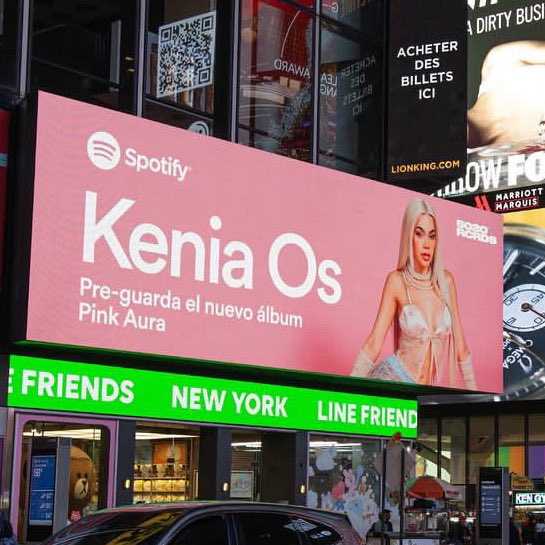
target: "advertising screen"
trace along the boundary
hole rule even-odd
[[[36,455],[32,456],[31,471],[29,521],[29,525],[45,525],[49,526],[53,525],[53,512],[55,489],[55,455]]]
[[[502,222],[499,216],[372,181],[43,93],[39,94],[30,271],[26,340],[178,357],[493,392],[502,392],[501,305]]]
[[[405,438],[416,438],[418,419],[416,401],[321,390],[222,379],[82,363],[12,355],[10,359],[10,391],[7,406],[134,417],[140,417],[301,430],[307,430],[377,436],[383,435],[390,436],[398,432]],[[50,491],[43,485],[40,490]]]
[[[496,467],[481,467],[479,470],[479,480],[478,484],[479,498],[479,515],[477,531],[478,533],[478,538],[492,540],[490,543],[495,543],[499,545],[508,543],[507,538],[507,533],[503,531],[509,525],[509,477],[508,468]]]
[[[483,209],[503,213],[545,206],[545,103],[543,97],[545,81],[545,3],[537,0],[468,0],[468,161],[465,176],[450,182],[438,192],[438,196],[450,197]]]
[[[481,526],[495,526],[501,524],[501,484],[497,484],[492,482],[483,482],[481,485]]]
[[[545,210],[538,209],[507,214],[503,216],[505,223],[504,249],[504,375],[505,395],[509,398],[545,398],[545,375]]]
[[[389,55],[387,89],[388,111],[387,129],[388,133],[385,176],[386,180],[423,191],[425,186],[437,188],[438,180],[453,179],[463,174],[466,160],[466,114],[467,64],[466,7],[463,1],[438,0],[388,0],[388,41]]]

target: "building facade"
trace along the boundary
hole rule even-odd
[[[60,3],[21,1],[4,3],[0,47],[0,101],[9,123],[6,241],[3,317],[3,371],[10,385],[2,414],[2,500],[21,541],[36,541],[92,510],[126,503],[194,499],[243,499],[300,503],[352,511],[357,529],[363,536],[377,517],[381,504],[380,476],[372,462],[395,430],[403,429],[407,439],[416,437],[416,407],[414,392],[366,388],[369,403],[392,403],[410,415],[411,424],[352,431],[341,423],[320,429],[320,422],[305,423],[302,414],[291,423],[273,418],[284,411],[282,400],[303,394],[298,411],[304,413],[310,395],[343,396],[361,403],[361,389],[347,380],[309,379],[264,368],[221,367],[180,360],[78,350],[62,344],[22,344],[19,329],[27,295],[19,274],[29,266],[19,249],[30,244],[30,226],[19,223],[16,210],[22,210],[38,166],[28,159],[36,145],[33,112],[39,90],[311,163],[361,175],[378,177],[382,165],[380,147],[382,55],[382,2],[333,4],[268,1],[219,2],[201,1]],[[214,388],[253,396],[243,419],[237,414],[212,418],[195,410],[213,382]],[[161,380],[192,384],[192,412],[180,417],[159,402]],[[142,390],[135,398],[147,406],[123,406],[133,394],[129,383]],[[274,400],[280,407],[267,407],[268,421],[254,404]],[[287,397],[282,385],[288,383],[292,390]],[[99,398],[110,406],[91,403]],[[179,404],[185,403],[180,385]],[[49,320],[59,319],[55,310]]]
[[[0,47],[0,100],[9,130],[2,313],[2,372],[8,386],[2,405],[2,501],[22,541],[35,541],[94,509],[135,502],[195,499],[242,499],[290,502],[348,511],[357,530],[364,536],[388,501],[376,461],[396,430],[409,442],[416,438],[416,397],[430,392],[429,387],[362,381],[349,377],[361,341],[359,321],[373,321],[354,304],[346,303],[332,331],[327,311],[339,298],[337,263],[327,254],[314,261],[314,283],[297,277],[302,263],[292,256],[294,274],[285,280],[271,265],[267,271],[288,301],[311,289],[316,300],[306,313],[314,334],[286,356],[285,337],[260,335],[255,329],[241,335],[227,325],[201,324],[163,346],[145,331],[156,327],[159,338],[169,320],[138,322],[140,331],[127,341],[101,328],[118,320],[112,299],[121,307],[145,306],[146,293],[163,311],[197,313],[198,296],[190,292],[176,303],[167,280],[151,289],[135,280],[137,273],[153,275],[163,272],[167,255],[171,278],[182,277],[182,244],[194,247],[193,280],[253,289],[249,249],[261,243],[258,225],[286,218],[292,237],[279,242],[298,246],[312,265],[310,237],[317,237],[316,247],[358,257],[356,267],[342,274],[371,282],[377,299],[383,279],[366,271],[368,255],[344,244],[363,224],[349,223],[376,214],[390,230],[389,210],[402,210],[409,194],[361,179],[361,188],[373,204],[360,205],[360,190],[336,191],[350,185],[341,173],[385,180],[387,159],[386,94],[387,11],[382,0],[329,2],[267,0],[59,2],[22,0],[4,3]],[[427,414],[419,442],[433,450],[433,436],[445,455],[420,459],[456,485],[470,484],[468,470],[447,466],[447,422]],[[105,264],[120,268],[129,303],[101,271],[92,277],[77,267],[92,264],[101,251]],[[260,302],[268,325],[297,329],[299,307],[275,319],[274,295],[267,291]],[[491,255],[489,266],[499,263],[491,245],[481,248],[451,228],[449,241],[466,244],[468,255]],[[482,287],[465,285],[460,264],[451,259],[468,302],[498,286],[496,277]],[[134,230],[114,227],[144,202],[153,210],[153,221],[142,216]],[[479,385],[487,374],[486,339],[472,331],[475,359],[484,362],[476,374]],[[196,163],[210,174],[198,179],[198,190],[183,201],[176,192],[197,171]],[[208,209],[204,225],[193,215],[205,198],[230,210],[227,217]],[[243,318],[247,307],[239,307],[223,292],[228,309],[213,307],[214,316]],[[385,243],[376,237],[368,254],[394,269],[396,257],[382,255]],[[81,202],[70,201],[85,182],[84,242],[71,238],[82,226]],[[89,332],[80,337],[66,311],[73,305],[79,310],[76,322],[89,324]],[[451,226],[464,213],[446,202]],[[363,288],[354,288],[355,301],[368,308]],[[203,140],[175,127],[242,146]],[[243,253],[242,265],[220,257]],[[234,403],[231,412],[223,411],[224,393]],[[470,225],[488,221],[470,211]],[[466,420],[458,422],[468,450]],[[248,147],[282,157],[249,154]],[[449,388],[462,385],[457,369]],[[180,182],[165,191],[166,178]],[[234,235],[226,217],[241,228]],[[239,182],[231,164],[240,162]],[[79,274],[78,290],[74,289],[72,273]],[[139,179],[150,175],[145,191]],[[226,183],[207,186],[212,177]],[[341,346],[349,334],[354,346]],[[125,167],[118,162],[125,149]]]

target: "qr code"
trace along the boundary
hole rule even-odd
[[[157,98],[163,97],[209,85],[213,82],[216,13],[214,11],[178,21],[159,27],[157,74]]]

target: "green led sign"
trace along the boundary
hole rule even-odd
[[[8,406],[26,408],[121,416],[154,418],[207,423],[345,433],[350,434],[391,436],[398,431],[406,438],[417,438],[417,401],[406,400],[238,381],[88,364],[11,355],[8,396]]]
[[[545,505],[545,493],[541,492],[523,492],[519,493],[515,493],[515,505],[526,506],[541,506]]]

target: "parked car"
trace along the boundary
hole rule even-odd
[[[363,541],[351,525],[347,516],[343,514],[290,505],[242,502],[182,502],[158,504],[141,504],[104,510],[87,516],[44,541],[42,545],[243,545],[360,545]]]

